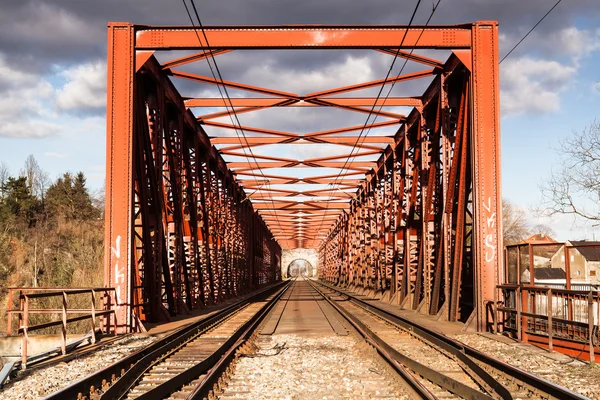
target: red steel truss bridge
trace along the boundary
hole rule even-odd
[[[162,320],[230,298],[281,279],[281,249],[310,248],[318,249],[320,279],[339,285],[378,293],[394,304],[485,329],[489,305],[493,300],[503,253],[499,234],[501,217],[499,115],[498,29],[495,21],[446,26],[285,26],[155,27],[112,22],[108,28],[107,177],[105,277],[107,285],[116,288],[116,316],[120,332],[136,330],[141,322]],[[198,62],[218,63],[225,53],[236,52],[241,57],[253,51],[288,50],[353,51],[357,49],[383,53],[395,60],[421,65],[417,71],[315,92],[291,92],[284,88],[261,87],[236,81],[235,76],[201,75],[186,68]],[[262,126],[243,126],[237,115],[294,107],[315,107],[373,117],[364,124],[347,127],[339,116],[339,128],[302,133],[274,130],[267,119],[261,119]],[[399,97],[366,95],[371,90],[418,79],[427,80],[426,91]],[[174,84],[184,80],[193,93],[206,93],[209,87],[246,93],[244,97],[183,97]],[[327,150],[325,156],[305,159],[289,156],[298,145],[315,145]],[[445,61],[431,58],[443,52]]]

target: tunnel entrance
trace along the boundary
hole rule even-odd
[[[296,259],[289,264],[287,270],[287,277],[307,276],[312,277],[314,269],[311,263],[304,259]]]

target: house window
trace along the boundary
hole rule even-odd
[[[564,262],[565,261],[565,257],[563,254],[561,257],[561,261]]]
[[[576,272],[576,276],[580,276],[580,272],[578,269]]]
[[[571,255],[570,258],[570,262],[574,262],[574,255]]]
[[[595,270],[591,270],[590,272],[590,276],[596,276],[596,271]]]

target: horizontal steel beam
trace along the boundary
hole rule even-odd
[[[370,49],[389,48],[414,49],[450,49],[471,48],[472,24],[467,25],[423,26],[413,26],[409,27],[394,25],[368,26],[285,26],[238,26],[204,27],[202,31],[188,26],[170,27],[153,27],[135,26],[136,34],[135,46],[137,50],[194,49],[319,49]]]
[[[321,105],[301,100],[285,103],[290,99],[286,97],[266,98],[253,98],[233,98],[229,99],[217,98],[189,98],[184,100],[185,107],[270,107],[312,107],[331,106],[335,105],[342,106],[389,106],[398,107],[402,106],[411,107],[417,107],[421,106],[421,100],[417,97],[391,97],[384,99],[381,98],[377,99],[368,97],[348,98],[334,98],[328,97],[327,102],[332,104]]]

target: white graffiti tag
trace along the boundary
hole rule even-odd
[[[115,247],[111,247],[112,254],[114,254],[116,260],[115,261],[114,272],[115,270],[115,288],[117,304],[121,304],[121,300],[120,296],[121,288],[120,284],[124,283],[124,273],[122,273],[119,266],[120,252],[120,247],[121,237],[122,236],[118,235],[115,242]]]
[[[488,233],[485,238],[485,256],[486,262],[490,262],[494,260],[496,256],[496,246],[493,233]],[[484,201],[483,206],[489,215],[486,216],[487,228],[494,228],[496,219],[496,213],[491,213],[491,198],[488,196],[487,205]]]

